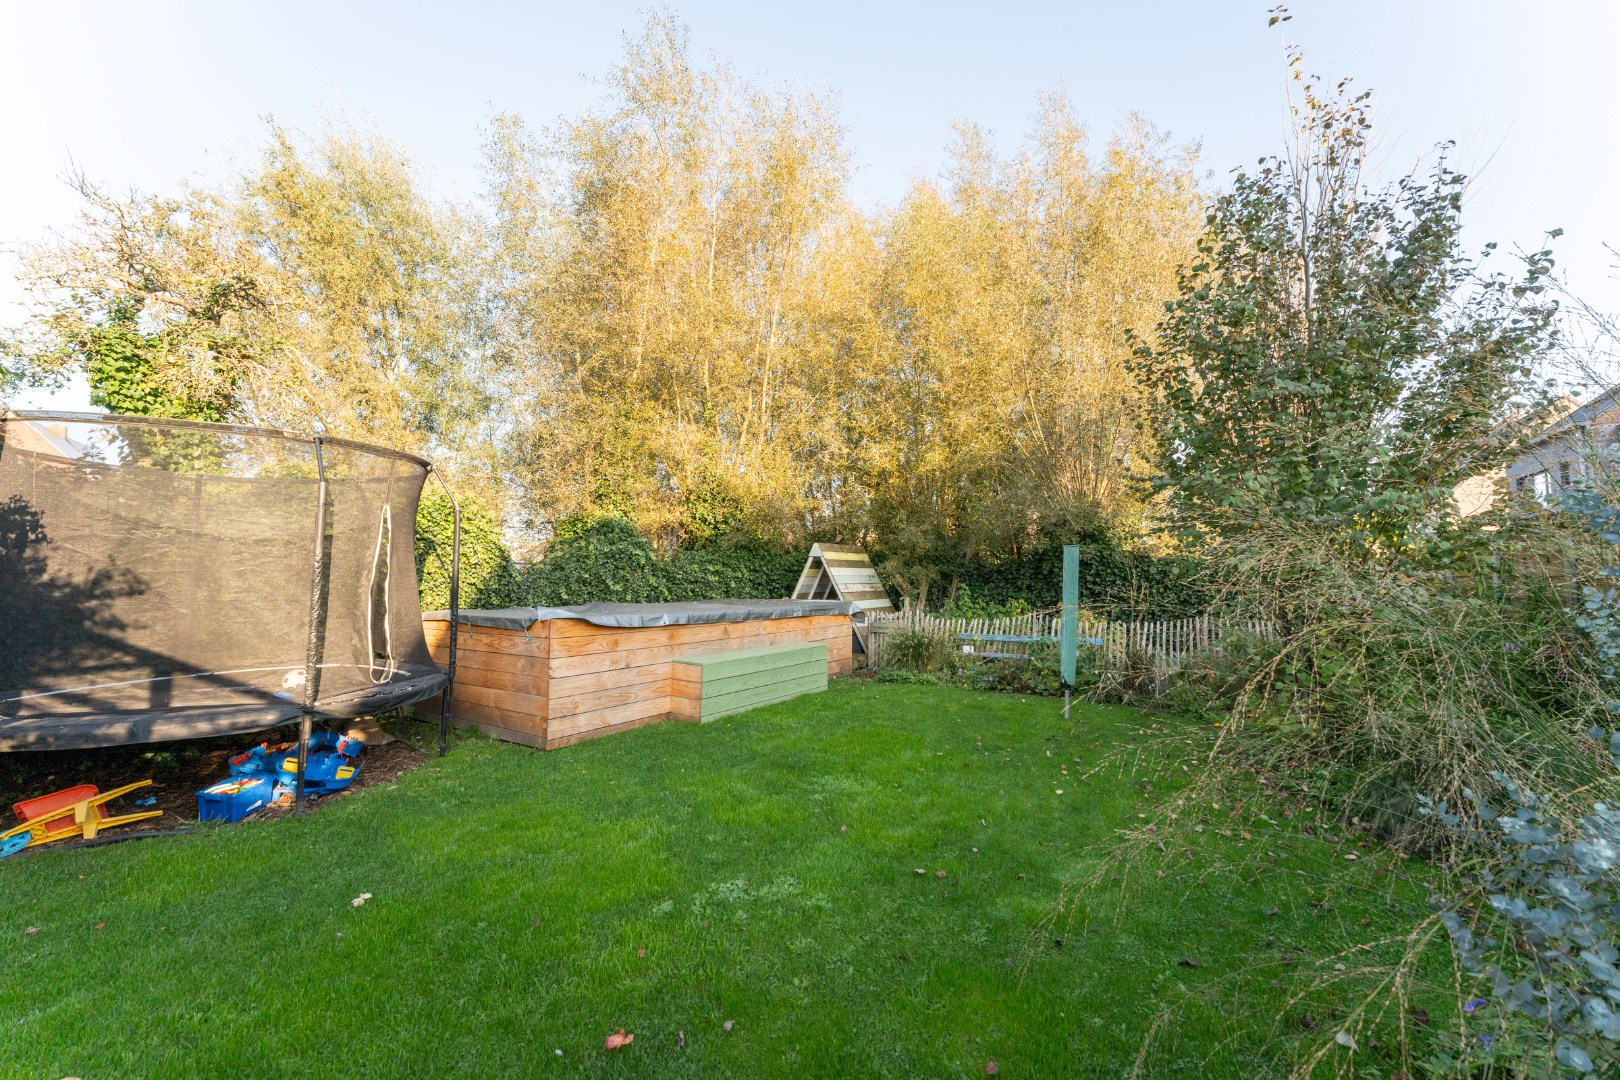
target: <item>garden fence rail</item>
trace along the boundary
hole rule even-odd
[[[1149,621],[1079,620],[1078,636],[1082,649],[1096,649],[1100,668],[1124,669],[1129,653],[1151,653],[1155,668],[1164,674],[1178,670],[1188,657],[1208,650],[1234,631],[1262,637],[1275,636],[1270,625],[1262,620],[1222,618],[1213,614],[1179,619]],[[1036,613],[1014,617],[961,619],[910,610],[868,618],[868,665],[876,671],[884,668],[887,640],[900,633],[919,632],[947,640],[962,651],[992,658],[1026,658],[1031,644],[1048,641],[1057,644],[1061,617],[1055,613]]]

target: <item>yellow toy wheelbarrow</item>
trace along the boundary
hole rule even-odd
[[[21,824],[0,834],[0,857],[37,845],[65,838],[92,839],[103,829],[161,816],[161,809],[110,816],[104,804],[154,782],[148,779],[102,793],[93,784],[83,784],[13,804],[13,809]]]

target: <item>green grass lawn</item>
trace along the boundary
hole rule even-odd
[[[1122,757],[1083,779],[1105,756],[1142,741],[1149,720],[1134,710],[1085,706],[1067,723],[1053,700],[841,681],[827,692],[700,726],[663,724],[548,753],[472,737],[395,784],[359,792],[315,814],[87,850],[50,852],[0,863],[0,1077],[577,1075],[700,1076],[982,1076],[993,1059],[1004,1076],[1123,1076],[1139,1059],[1148,1075],[1269,1076],[1331,1031],[1329,1015],[1291,1022],[1289,971],[1404,926],[1414,889],[1370,851],[1352,863],[1326,846],[1257,837],[1239,819],[1197,835],[1201,847],[1122,887],[1111,873],[1094,880],[1118,829],[1152,814],[1165,783]],[[602,1039],[621,1026],[636,1036],[629,1048],[606,1052]],[[1264,855],[1265,873],[1231,856]]]

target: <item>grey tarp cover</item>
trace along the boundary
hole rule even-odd
[[[301,711],[310,622],[318,480],[314,440],[257,429],[133,418],[0,414],[0,750],[63,749],[245,733],[297,719]],[[420,621],[413,536],[417,503],[429,466],[413,455],[328,439],[322,457],[328,482],[317,711],[327,717],[352,717],[403,705],[437,693],[447,680],[428,652]]]
[[[739,622],[813,616],[841,615],[850,616],[859,611],[856,604],[837,600],[804,601],[770,599],[673,602],[656,604],[612,603],[593,603],[568,607],[546,607],[460,610],[459,621],[464,624],[525,631],[534,622],[558,619],[577,619],[605,627],[640,628],[722,622]],[[449,621],[449,612],[441,610],[425,613],[424,620],[445,622]]]

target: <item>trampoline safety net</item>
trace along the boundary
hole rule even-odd
[[[428,653],[421,626],[413,544],[416,509],[429,465],[417,457],[346,441],[293,436],[267,430],[144,418],[25,413],[0,415],[0,750],[77,748],[251,732],[298,719],[304,705],[312,610],[318,627],[315,711],[326,718],[354,717],[421,700],[441,690],[447,679]],[[327,480],[323,543],[317,564],[316,537],[322,466]]]

